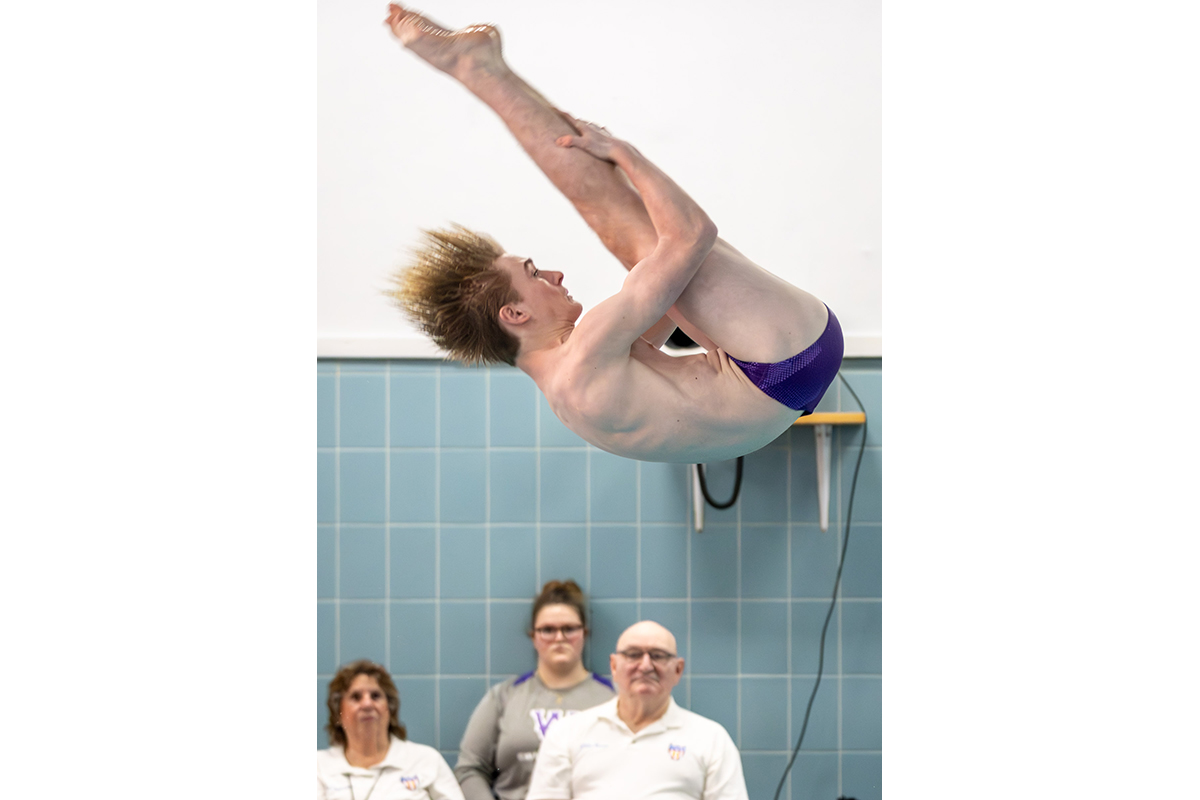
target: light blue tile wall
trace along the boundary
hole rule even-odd
[[[318,545],[317,744],[326,747],[324,693],[337,665],[363,656],[383,662],[395,676],[410,738],[439,748],[452,764],[465,722],[487,686],[534,667],[533,649],[525,638],[530,599],[545,579],[574,577],[590,595],[592,636],[584,655],[589,667],[604,674],[618,633],[637,619],[655,619],[674,631],[687,666],[675,700],[724,724],[741,749],[751,800],[770,800],[802,725],[818,669],[818,642],[827,615],[862,428],[839,428],[835,440],[830,532],[819,532],[814,438],[810,428],[795,428],[747,459],[741,497],[731,510],[706,510],[706,531],[697,535],[691,528],[691,479],[687,465],[637,463],[593,449],[560,424],[529,378],[511,368],[471,368],[435,361],[325,360],[318,366]],[[841,597],[829,622],[823,672],[800,751],[783,796],[798,800],[881,800],[882,366],[879,359],[847,360],[842,370],[868,412],[867,445],[857,483]],[[708,466],[709,494],[726,500],[733,486],[734,462]],[[858,410],[840,381],[826,395],[820,410]]]

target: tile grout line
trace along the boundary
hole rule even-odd
[[[645,522],[642,527],[670,531],[684,526],[684,522]],[[407,522],[393,522],[388,524],[396,528],[426,528],[435,521],[429,519]],[[764,529],[779,528],[782,522],[766,522],[764,523],[742,523],[743,530],[750,531]],[[491,523],[492,528],[517,528],[526,527],[533,521],[523,521],[507,522],[498,521]],[[348,529],[379,527],[380,522],[343,522],[341,528]],[[545,522],[545,528],[576,528],[581,526],[583,522]],[[866,529],[881,529],[882,522],[861,521],[853,524]],[[483,529],[485,522],[455,522],[456,527]],[[610,527],[636,529],[634,522],[605,522],[604,525]],[[794,521],[793,525],[815,528],[819,525],[816,521]],[[731,527],[728,523],[706,524],[706,530]],[[748,602],[757,598],[747,597]]]
[[[593,594],[591,548],[592,542],[592,521],[591,507],[592,503],[591,490],[591,476],[592,448],[590,447],[586,450],[585,461],[585,561],[584,577],[586,589],[586,597],[590,598]],[[590,656],[592,655],[588,649],[587,637],[585,635],[584,644],[585,651]]]
[[[688,635],[686,661],[692,661],[693,629],[692,567],[693,539],[695,535],[695,520],[694,513],[696,502],[695,495],[695,481],[689,480],[688,503],[688,510],[685,514],[686,525],[684,530],[685,540],[685,574],[686,620]],[[688,708],[692,709],[692,689],[693,683],[689,674],[686,690]]]
[[[341,440],[341,366],[339,362],[335,368],[335,395],[334,399],[335,411],[334,472],[335,510],[335,557],[334,638],[335,670],[341,665],[341,568],[341,456],[340,450]]]
[[[385,445],[355,445],[340,448],[347,453],[375,453],[384,452],[390,449],[399,449],[409,452],[434,452],[435,446],[413,445],[400,445],[393,448]],[[584,453],[589,449],[584,447],[559,446],[549,445],[539,448],[533,446],[511,445],[501,445],[491,448],[497,452],[532,452],[538,449],[543,451],[565,453]],[[479,450],[478,446],[449,445],[439,449],[445,452],[470,452]],[[865,449],[867,453],[882,450],[882,445],[867,444]],[[746,521],[746,525],[766,525],[770,522],[756,522]],[[334,450],[332,446],[318,446],[318,451]],[[733,523],[717,521],[708,524],[719,525],[729,525]],[[660,522],[658,524],[676,524]]]
[[[835,606],[837,621],[837,693],[837,781],[839,798],[843,793],[843,735],[844,731],[842,687],[843,688],[841,657],[842,641],[842,605],[840,601],[842,589],[839,581],[835,594]],[[839,535],[836,540],[839,546],[834,558],[840,562],[841,547],[844,543],[846,533],[844,523],[842,497],[842,473],[844,461],[840,446],[842,431],[836,433],[838,446],[835,450],[837,470],[838,526]],[[842,387],[839,382],[839,409],[842,408]]]
[[[789,428],[785,473],[786,477],[785,492],[786,519],[785,530],[785,557],[787,566],[785,588],[787,598],[785,618],[786,629],[785,634],[786,644],[785,667],[789,677],[785,686],[786,714],[785,719],[786,743],[792,748],[794,725],[793,713],[794,709],[793,685],[794,679],[793,649],[795,644],[793,640],[793,576],[794,568],[792,546],[793,527],[792,506],[792,472],[794,452],[794,431]],[[789,770],[785,787],[785,797],[792,798],[792,778]]]
[[[635,538],[635,614],[636,621],[641,621],[643,617],[642,603],[643,599],[643,570],[642,555],[643,531],[640,519],[640,513],[635,508],[635,517],[638,521],[634,528]],[[635,478],[640,483],[640,478],[635,470]]]
[[[535,420],[535,485],[534,492],[535,518],[534,522],[535,542],[535,593],[539,593],[544,583],[542,572],[542,522],[541,517],[542,471],[541,422],[541,405],[535,392],[534,404]]]
[[[640,534],[643,522],[642,517],[642,461],[635,461],[635,534],[635,542],[640,542]],[[640,571],[640,551],[635,564],[635,575],[637,582],[634,593],[635,615],[640,617],[641,578]],[[616,649],[617,641],[612,646]]]
[[[785,680],[790,676],[786,674],[766,673],[746,673],[745,677],[755,679]],[[700,679],[737,679],[737,675],[733,673],[703,673],[695,676]],[[882,678],[881,673],[862,673],[848,676],[848,680],[877,680]],[[464,673],[445,673],[457,678],[466,678],[481,679],[487,676],[483,673],[466,672]],[[397,673],[409,678],[434,678],[438,673],[412,673]],[[494,677],[515,677],[522,672],[509,672],[507,673],[493,673]],[[797,677],[810,678],[815,678],[815,673],[797,673]],[[752,750],[758,750],[763,748],[748,748]],[[852,750],[858,750],[862,748],[848,748]]]
[[[586,462],[587,476],[587,482],[585,498],[586,504],[585,555],[585,563],[584,578],[586,585],[584,596],[584,613],[592,619],[592,625],[585,624],[585,630],[582,655],[584,667],[591,672],[595,672],[595,654],[590,633],[595,621],[594,616],[591,547],[591,452],[589,448]]]
[[[436,747],[441,750],[440,727],[441,674],[442,670],[441,659],[441,543],[442,538],[441,509],[441,385],[442,369],[440,365],[434,368],[434,437],[435,441],[434,466],[434,528],[435,532],[434,565],[434,591],[436,600],[434,606],[434,691],[433,702],[434,710],[433,739]]]
[[[357,604],[368,605],[390,602],[394,604],[419,604],[435,602],[432,597],[399,597],[390,599],[384,598],[365,598],[352,600]],[[752,605],[772,605],[785,604],[790,600],[786,597],[745,598],[742,603]],[[618,603],[635,603],[638,599],[634,596],[603,597],[589,602],[601,605],[610,605]],[[682,605],[689,601],[683,597],[661,597],[652,596],[642,598],[648,602]],[[853,598],[839,598],[839,603],[854,605],[880,604],[880,599],[876,597]],[[481,597],[470,597],[456,598],[450,597],[439,600],[444,605],[449,605],[480,602]],[[829,597],[823,598],[793,598],[793,602],[828,607]],[[492,603],[517,605],[530,602],[520,598],[494,597]],[[696,601],[714,603],[736,603],[736,597],[703,597]]]
[[[391,395],[390,391],[391,377],[391,360],[385,362],[384,385],[384,444],[385,448],[384,465],[384,496],[385,502],[384,527],[384,596],[389,602],[391,598],[390,547],[390,530],[387,523],[392,518],[391,507],[391,461],[390,448]],[[384,602],[384,639],[385,667],[390,674],[392,670],[392,655],[391,650],[392,638],[390,609],[392,603]]]
[[[491,566],[491,480],[492,470],[491,445],[492,369],[489,365],[484,372],[484,441],[485,479],[484,576],[484,629],[485,683],[489,688],[491,684],[491,590],[490,582]]]
[[[743,503],[738,501],[735,511],[735,530],[736,598],[735,634],[737,646],[735,652],[737,680],[737,741],[739,748],[742,743],[743,689],[742,652],[743,647],[742,614],[742,597],[744,593],[742,569],[742,529],[741,524]]]

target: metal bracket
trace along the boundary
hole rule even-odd
[[[829,523],[830,474],[831,470],[833,428],[828,424],[818,424],[813,426],[815,438],[816,451],[817,483],[820,528],[822,532],[828,531]]]

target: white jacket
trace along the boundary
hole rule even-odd
[[[354,767],[347,762],[342,747],[334,747],[317,752],[318,800],[422,800],[463,800],[463,795],[449,766],[439,752],[432,747],[402,740],[393,736],[386,756],[382,762],[370,768]]]

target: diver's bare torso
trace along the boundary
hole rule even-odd
[[[600,364],[577,357],[569,339],[532,375],[554,412],[565,425],[592,445],[620,456],[647,461],[701,463],[729,459],[755,451],[780,436],[800,414],[769,397],[748,380],[739,367],[720,349],[688,356],[671,356],[657,349],[643,339],[636,340],[623,363]]]

